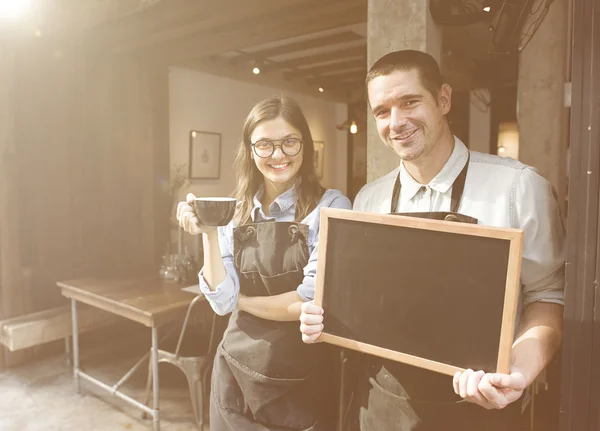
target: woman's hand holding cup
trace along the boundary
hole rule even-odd
[[[186,197],[186,201],[179,202],[177,208],[177,219],[181,227],[187,232],[193,235],[197,235],[203,233],[207,233],[216,230],[217,226],[205,226],[200,224],[199,220],[194,211],[192,204],[196,199],[195,195],[189,192]]]

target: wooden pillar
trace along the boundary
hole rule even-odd
[[[19,187],[18,181],[19,167],[17,137],[17,121],[15,101],[16,75],[16,54],[15,47],[8,42],[0,43],[0,125],[0,182],[0,299],[0,316],[5,318],[20,313],[22,308],[19,295],[21,265],[20,265],[19,228]]]
[[[157,177],[168,175],[168,118],[168,77],[166,68],[158,71],[131,59],[113,57],[72,47],[59,52],[40,41],[10,45],[0,42],[0,319],[37,310],[55,307],[65,302],[56,286],[56,280],[92,276],[128,277],[156,273],[169,229],[168,208]],[[28,285],[33,293],[28,296]]]
[[[14,93],[16,85],[16,60],[15,48],[10,41],[0,41],[0,208],[0,319],[15,315],[22,311],[19,295],[20,279],[19,217],[18,206],[18,169],[16,135],[16,117],[14,99]],[[5,356],[3,349],[0,353],[0,370],[4,368]]]
[[[568,112],[564,105],[564,87],[566,79],[567,19],[566,0],[556,0],[552,4],[543,22],[520,56],[519,61],[518,93],[517,112],[520,138],[519,143],[519,160],[540,170],[541,174],[551,182],[557,192],[561,209],[564,210],[567,190],[566,172],[568,140]]]
[[[569,186],[569,207],[567,225],[567,248],[566,283],[562,351],[562,369],[560,419],[560,431],[597,430],[600,411],[600,298],[598,291],[598,259],[600,255],[600,239],[598,232],[600,221],[600,91],[597,82],[600,65],[600,3],[587,0],[572,0],[572,14],[573,20],[572,59],[571,148]]]
[[[368,68],[372,65],[375,61],[388,52],[404,49],[413,49],[425,51],[431,54],[439,61],[441,57],[441,33],[433,21],[429,12],[429,1],[423,1],[415,2],[391,0],[368,0]],[[399,165],[399,158],[381,142],[378,136],[373,117],[369,112],[368,117],[367,168],[367,182],[371,182],[389,172]]]

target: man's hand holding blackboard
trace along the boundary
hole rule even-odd
[[[469,369],[462,373],[459,372],[454,375],[453,384],[455,393],[467,401],[477,404],[489,410],[494,409],[501,409],[518,400],[522,395],[526,387],[526,380],[523,374],[517,371],[512,371],[511,374],[491,373],[486,373],[483,371],[474,371]]]
[[[324,310],[320,307],[316,305],[311,301],[307,302],[304,302],[301,307],[300,323],[300,330],[302,333],[302,338],[305,343],[313,343],[317,341],[322,332],[324,327],[323,322],[323,314]]]

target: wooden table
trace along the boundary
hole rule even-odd
[[[154,430],[160,430],[159,411],[158,338],[158,327],[183,318],[188,307],[196,295],[182,290],[179,284],[167,284],[157,279],[133,280],[106,280],[89,278],[56,282],[64,296],[71,300],[73,335],[73,355],[74,377],[77,393],[80,393],[80,377],[153,416]],[[110,386],[83,372],[79,367],[79,353],[77,307],[78,301],[139,323],[151,328],[152,336],[152,346],[150,351],[114,385]],[[153,409],[119,391],[120,386],[127,380],[146,359],[149,354],[151,358],[151,363],[153,390]]]

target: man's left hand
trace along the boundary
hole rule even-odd
[[[474,371],[469,369],[462,373],[459,372],[454,375],[453,384],[455,393],[467,401],[477,404],[489,410],[494,409],[502,409],[511,403],[519,399],[526,387],[526,380],[523,374],[517,371],[512,371],[511,374],[491,373],[486,373],[483,371]]]

